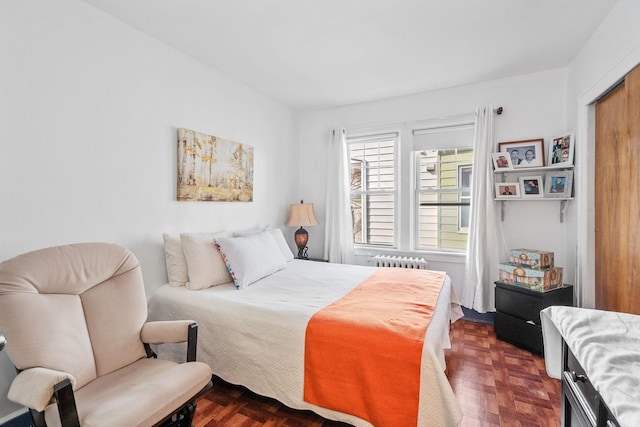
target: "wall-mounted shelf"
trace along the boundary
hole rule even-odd
[[[573,198],[542,198],[516,199],[512,200],[498,199],[493,199],[500,202],[501,202],[501,220],[504,221],[505,211],[505,206],[507,202],[526,202],[555,201],[560,201],[560,223],[563,223],[566,212],[568,201],[573,200]]]
[[[494,169],[493,174],[509,174],[516,173],[521,174],[525,173],[528,174],[531,172],[546,172],[566,170],[572,170],[574,167],[574,165],[562,164],[548,166],[520,168],[506,169]]]
[[[545,182],[546,180],[546,173],[573,170],[574,165],[553,165],[551,166],[526,168],[522,168],[503,170],[498,169],[493,171],[494,175],[494,184],[508,182],[507,178],[512,176],[516,179],[520,177],[536,175],[540,175]],[[567,206],[569,201],[573,200],[573,197],[552,197],[545,196],[541,197],[511,198],[507,199],[494,197],[494,200],[501,202],[501,220],[504,221],[506,204],[508,202],[526,202],[553,201],[560,202],[560,223],[564,222]],[[543,187],[543,194],[545,194],[545,190]],[[569,185],[572,185],[572,181]]]

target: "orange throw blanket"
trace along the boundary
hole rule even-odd
[[[395,268],[380,268],[344,297],[316,313],[309,321],[306,332],[305,349],[304,400],[315,405],[354,415],[368,421],[377,427],[417,426],[420,388],[420,371],[423,341],[445,278],[445,273],[432,271]]]

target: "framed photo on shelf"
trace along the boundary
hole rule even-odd
[[[544,194],[543,193],[543,181],[542,176],[529,176],[525,177],[519,177],[520,189],[522,194],[522,198],[542,198]]]
[[[493,165],[495,170],[506,170],[513,169],[513,165],[510,156],[506,153],[502,153],[492,153]]]
[[[499,143],[499,152],[508,153],[514,168],[541,167],[545,166],[544,143],[544,138],[536,139],[508,142],[503,142]]]
[[[557,172],[551,172],[547,173],[545,185],[546,191],[545,197],[550,198],[570,198],[572,193],[572,181],[573,171],[559,171]]]
[[[568,133],[563,135],[552,138],[550,143],[549,152],[548,165],[573,165],[574,149],[574,133]]]
[[[495,198],[498,199],[520,199],[520,186],[518,182],[506,182],[504,183],[496,183],[495,186],[496,195]]]

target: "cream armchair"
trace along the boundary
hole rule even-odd
[[[116,245],[104,243],[81,243],[44,249],[21,255],[0,264],[0,328],[7,337],[6,351],[19,372],[9,388],[8,399],[29,408],[37,426],[83,426],[92,427],[173,426],[187,427],[191,425],[197,397],[211,386],[211,371],[208,365],[196,361],[197,324],[193,321],[147,322],[147,304],[141,271],[137,258],[128,250]],[[186,363],[177,363],[156,358],[149,344],[187,342]]]

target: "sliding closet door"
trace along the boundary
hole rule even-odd
[[[640,114],[640,68],[637,67],[628,74],[621,85],[596,104],[595,203],[596,308],[600,309],[640,314]]]

